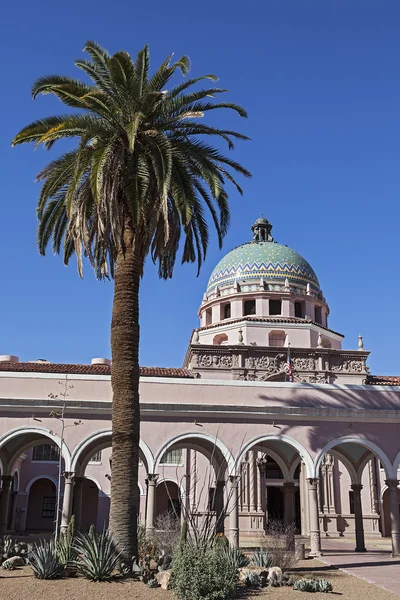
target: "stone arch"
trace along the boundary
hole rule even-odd
[[[251,450],[253,446],[270,441],[278,441],[287,444],[296,450],[305,464],[307,473],[307,477],[313,477],[314,467],[313,461],[308,451],[296,440],[284,435],[267,434],[265,435],[261,435],[251,439],[241,450],[235,461],[235,471],[238,475],[240,472],[240,466],[246,453]]]
[[[234,472],[235,464],[234,458],[229,450],[221,440],[211,435],[195,432],[178,435],[163,444],[156,455],[154,462],[155,468],[155,472],[158,472],[160,462],[166,451],[174,446],[186,448],[189,447],[194,450],[198,451],[210,460],[216,470],[223,469],[227,470],[228,475]]]
[[[351,484],[356,484],[361,482],[360,472],[356,470],[355,466],[353,464],[343,453],[338,450],[332,449],[329,453],[340,461],[344,465],[348,472],[351,480]]]
[[[320,467],[323,456],[341,444],[351,443],[360,445],[368,449],[379,458],[383,465],[386,475],[386,477],[390,479],[395,478],[395,472],[392,464],[386,454],[382,449],[373,442],[367,439],[354,436],[344,436],[330,441],[319,452],[315,460],[313,477],[318,477]]]
[[[392,473],[393,471],[393,478],[397,479],[397,473],[400,468],[400,451],[399,451],[396,456],[393,462],[392,469],[393,467]]]
[[[39,445],[48,440],[57,445],[61,450],[64,461],[64,470],[70,471],[71,457],[70,452],[64,440],[61,445],[61,440],[58,435],[45,428],[28,426],[14,429],[0,437],[0,450],[5,459],[5,465],[3,462],[4,474],[10,474],[15,463],[21,453],[30,448]]]
[[[110,429],[105,429],[94,432],[82,440],[75,448],[71,458],[71,471],[79,472],[79,474],[83,473],[94,452],[111,446],[112,432]],[[140,440],[140,458],[144,464],[147,472],[153,472],[154,460],[151,450],[143,440]]]
[[[290,466],[289,471],[289,476],[288,481],[294,481],[294,476],[297,468],[301,462],[301,459],[299,455],[292,463]]]
[[[35,480],[30,483],[27,506],[25,528],[29,530],[40,531],[54,531],[55,519],[57,515],[57,487],[55,478],[44,475],[34,478]]]
[[[51,481],[55,486],[57,492],[58,487],[58,483],[56,479],[52,476],[45,474],[41,474],[34,477],[30,480],[26,486],[25,491],[28,495],[33,484],[37,481],[41,479],[47,479]]]
[[[104,494],[102,487],[99,482],[96,478],[90,475],[85,474],[84,477],[84,478],[93,482],[97,487],[100,495]]]
[[[166,477],[158,481],[155,494],[155,516],[157,517],[168,512],[173,514],[179,518],[181,510],[181,502],[184,497],[182,489],[178,482],[172,478]]]

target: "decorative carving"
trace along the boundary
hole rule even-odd
[[[316,383],[323,384],[327,383],[326,377],[325,373],[320,373],[316,372],[314,375],[310,376],[309,381],[311,383]]]
[[[361,373],[365,371],[365,360],[350,360],[344,359],[341,357],[334,356],[336,357],[331,357],[331,372],[346,372]]]
[[[197,365],[200,367],[211,367],[213,362],[213,358],[211,355],[207,354],[197,355]]]
[[[210,368],[208,367],[223,368],[232,368],[232,356],[228,355],[217,355],[205,354],[197,355],[197,367],[203,367]]]
[[[232,366],[233,361],[231,356],[223,355],[219,357],[219,362],[218,366],[222,368],[231,368]]]
[[[305,371],[311,371],[315,370],[315,359],[311,358],[302,358],[298,357],[293,359],[293,365],[296,370]]]

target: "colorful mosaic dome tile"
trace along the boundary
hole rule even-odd
[[[210,277],[207,288],[207,295],[212,294],[217,286],[225,286],[234,283],[236,278],[239,282],[264,279],[266,282],[271,281],[283,283],[287,277],[290,285],[298,285],[305,286],[309,284],[316,293],[320,291],[319,281],[314,271],[308,262],[299,254],[286,246],[271,242],[253,241],[242,245],[232,250],[217,264]]]

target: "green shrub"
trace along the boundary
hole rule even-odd
[[[42,541],[35,545],[31,550],[29,554],[29,562],[35,576],[39,579],[54,579],[60,577],[64,570],[64,565],[60,563],[56,545],[53,540],[48,541]]]
[[[217,547],[219,551],[223,556],[226,561],[232,565],[235,570],[249,565],[249,560],[245,554],[244,554],[240,548],[234,548],[229,546],[221,545],[218,542]]]
[[[77,554],[77,558],[72,564],[80,574],[92,581],[107,581],[111,579],[113,574],[119,563],[121,556],[111,535],[105,530],[100,533],[95,533],[92,529],[87,533],[82,533],[77,536],[74,544]]]
[[[249,565],[256,566],[266,568],[266,569],[275,566],[268,550],[265,550],[261,548],[254,552],[251,557]]]
[[[147,582],[147,586],[150,588],[157,588],[159,584],[155,578],[152,579],[151,579]]]
[[[218,545],[188,543],[181,546],[174,558],[172,569],[172,585],[178,600],[229,600],[235,597],[237,578],[237,572],[236,567]]]
[[[293,589],[304,592],[323,592],[327,593],[333,591],[333,587],[331,583],[327,580],[307,579],[299,579],[293,583]]]

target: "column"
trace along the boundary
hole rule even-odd
[[[351,484],[351,488],[353,492],[354,511],[355,521],[355,527],[356,545],[355,552],[366,552],[364,536],[363,519],[362,509],[361,492],[363,486],[360,484]]]
[[[146,481],[147,487],[146,517],[146,531],[147,535],[151,535],[154,530],[155,506],[156,492],[157,482],[159,475],[157,474],[148,474]]]
[[[62,508],[61,523],[61,533],[66,534],[67,530],[72,514],[73,495],[73,491],[75,472],[64,472],[64,492]]]
[[[371,502],[371,510],[372,514],[379,514],[378,505],[378,489],[376,467],[376,458],[374,457],[369,461],[368,466],[369,479]]]
[[[216,533],[224,533],[224,522],[225,518],[224,503],[224,493],[225,481],[221,480],[216,482],[215,496],[214,503],[214,507],[216,514]]]
[[[238,491],[240,476],[233,476],[229,476],[229,481],[230,485],[229,490],[228,506],[229,522],[229,542],[232,547],[239,547],[239,522]]]
[[[258,465],[257,473],[257,511],[260,512],[264,512],[263,503],[264,492],[263,487],[265,488],[265,482],[264,477],[259,467]],[[257,466],[258,464],[259,466],[258,460],[257,461]]]
[[[289,525],[295,522],[295,484],[292,482],[284,482],[284,521],[286,525]]]
[[[11,500],[10,519],[10,523],[9,527],[10,531],[14,531],[15,530],[16,510],[16,505],[17,501],[18,491],[13,491],[11,495]]]
[[[75,477],[74,484],[74,504],[73,502],[74,508],[73,512],[75,519],[75,528],[78,532],[81,528],[82,510],[82,498],[84,477]]]
[[[336,511],[334,497],[333,469],[334,467],[334,457],[330,454],[325,455],[325,459],[327,470],[327,479],[328,509],[329,513],[334,514]]]
[[[263,518],[263,524],[264,530],[266,527],[266,507],[267,503],[266,494],[266,471],[267,459],[265,455],[257,459],[257,463],[259,474],[259,483],[260,481],[259,490],[259,495],[258,500],[259,506],[259,510],[264,513]]]
[[[12,480],[13,482],[13,477],[8,475],[1,475],[2,486],[0,500],[0,537],[2,537],[6,534],[8,517],[9,500]]]
[[[306,479],[306,471],[304,463],[301,463],[300,478],[299,482],[300,486],[300,497],[301,519],[301,534],[304,536],[309,536],[309,518],[308,485]]]
[[[191,485],[192,505],[191,510],[192,514],[196,513],[197,512],[196,497],[197,475],[197,452],[193,451],[192,455],[191,476]]]
[[[309,507],[310,517],[310,537],[311,549],[310,556],[317,557],[321,555],[321,545],[320,534],[319,517],[318,494],[318,478],[307,478],[308,488]]]
[[[250,508],[249,506],[251,512],[255,512],[257,509],[257,487],[256,482],[257,474],[256,469],[257,471],[256,460],[256,454],[253,450],[249,453],[250,471],[249,484],[250,504]]]
[[[388,487],[389,493],[389,503],[391,526],[392,550],[392,556],[400,556],[400,527],[398,495],[398,488],[399,480],[393,480],[389,479],[385,481],[385,482]]]

